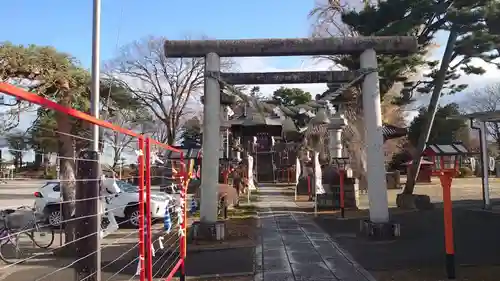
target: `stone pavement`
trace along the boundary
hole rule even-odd
[[[256,250],[256,268],[257,272],[255,281],[324,281],[328,280],[347,281],[376,281],[367,271],[362,268],[321,229],[312,220],[308,214],[297,210],[297,206],[293,201],[293,196],[282,195],[286,188],[280,187],[260,187],[259,192],[260,199],[258,203],[261,232],[261,241]]]

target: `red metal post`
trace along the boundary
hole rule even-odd
[[[344,178],[345,172],[343,169],[339,169],[339,176],[340,194],[340,203],[341,217],[344,218],[345,218],[345,201],[344,196],[345,192],[344,183]]]
[[[456,279],[455,260],[454,237],[452,218],[453,217],[451,194],[451,186],[453,178],[454,171],[446,170],[441,173],[440,179],[441,185],[443,189],[443,200],[444,222],[444,235],[445,241],[446,263],[446,270],[448,279]]]
[[[146,280],[151,281],[153,280],[152,265],[152,253],[151,249],[152,241],[152,231],[151,222],[152,224],[151,215],[151,155],[150,138],[146,138],[145,143],[145,190],[146,188],[145,210],[146,214],[145,214],[147,230],[146,231],[146,267]]]
[[[140,281],[145,281],[145,253],[146,249],[145,248],[147,244],[145,242],[145,221],[144,212],[145,214],[144,205],[144,196],[139,196],[139,213],[140,211],[139,218],[139,252],[140,274]],[[138,176],[139,194],[144,194],[144,161],[144,149],[145,151],[144,142],[144,137],[140,135],[139,140],[139,144],[138,167]]]
[[[181,194],[183,219],[181,227],[183,231],[182,230],[182,235],[180,239],[180,258],[181,262],[180,267],[180,281],[185,281],[186,279],[185,265],[187,253],[187,245],[186,241],[187,229],[187,189],[189,181],[188,173],[186,167],[185,169],[184,156],[181,152],[181,173],[182,177],[181,181],[182,185],[182,190]]]

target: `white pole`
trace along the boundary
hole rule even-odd
[[[92,47],[91,84],[91,113],[95,118],[99,118],[100,85],[100,28],[101,6],[101,0],[94,0],[93,5],[93,19],[92,42]],[[97,267],[95,272],[96,280],[101,280],[101,240],[99,235],[97,235],[96,256]],[[92,151],[99,151],[99,125],[92,125]],[[96,233],[101,233],[101,225],[100,204],[96,204],[97,209],[95,210],[97,223],[96,226]]]
[[[255,153],[255,157],[254,161],[255,165],[254,168],[255,166],[254,172],[255,170],[255,179],[258,183],[258,161],[257,163],[258,156],[258,152],[256,148]]]
[[[296,165],[295,172],[295,181],[294,200],[297,201],[297,191],[301,172],[301,163],[298,157],[297,156],[295,167]]]
[[[100,24],[101,2],[100,0],[94,0],[93,9],[93,26],[92,49],[92,59],[91,74],[92,78],[91,91],[91,112],[93,117],[99,118],[100,82]],[[92,151],[99,151],[99,125],[92,125]]]
[[[218,80],[205,75],[204,102],[203,142],[203,154],[202,163],[203,171],[201,175],[201,207],[200,205],[201,221],[204,223],[215,223],[217,220],[217,209],[218,201],[217,197],[218,189],[219,163],[220,147],[220,125],[221,121],[220,114],[220,85]],[[220,57],[215,53],[208,53],[205,59],[205,71],[220,72]]]
[[[487,138],[486,136],[487,132],[486,123],[482,121],[479,122],[480,130],[480,141],[482,150],[481,153],[483,162],[481,163],[482,167],[482,184],[484,199],[484,208],[487,209],[491,208],[489,189],[489,160],[487,142]]]
[[[362,84],[362,98],[364,117],[367,163],[367,176],[370,217],[371,222],[376,223],[385,223],[389,221],[387,190],[384,161],[382,125],[382,120],[380,99],[379,80],[378,72],[374,71],[366,75]],[[377,69],[377,61],[376,52],[372,49],[368,49],[361,54],[360,61],[361,68],[372,68]]]

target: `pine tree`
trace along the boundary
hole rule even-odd
[[[363,9],[359,11],[353,10],[347,10],[336,1],[329,1],[327,6],[316,9],[311,13],[318,16],[320,24],[327,23],[334,27],[333,33],[338,33],[345,36],[403,36],[407,35],[417,37],[419,45],[419,52],[410,56],[388,55],[378,55],[381,94],[382,99],[396,82],[404,82],[405,88],[400,95],[390,96],[394,103],[404,105],[412,102],[416,95],[433,93],[434,102],[430,104],[428,112],[432,113],[436,107],[439,96],[443,94],[452,94],[463,90],[468,86],[454,83],[460,76],[460,70],[467,74],[483,74],[486,70],[471,64],[474,58],[494,63],[499,54],[495,51],[500,42],[498,35],[493,32],[498,15],[499,5],[493,0],[387,0],[374,3],[366,1]],[[435,42],[436,36],[448,32],[457,40],[448,40],[453,44],[450,54],[451,63],[444,66],[442,76],[438,78],[440,64],[440,60],[429,60],[425,55]],[[334,62],[352,70],[359,69],[359,58],[351,56],[333,56],[329,58]],[[409,82],[408,77],[412,76],[423,66],[431,71],[418,81]],[[358,119],[361,111],[359,106],[348,108],[347,118]],[[413,193],[413,186],[406,186],[404,193]],[[343,24],[339,26],[335,19],[340,13]],[[354,91],[352,98],[359,96],[359,89]],[[362,132],[356,136],[362,137]],[[489,21],[490,27],[486,26]],[[332,33],[330,29],[328,34]]]
[[[202,135],[201,124],[198,118],[195,117],[191,119],[183,126],[181,136],[181,145],[184,147],[188,148],[197,147],[201,146],[202,142]]]

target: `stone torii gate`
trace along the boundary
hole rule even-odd
[[[220,93],[221,81],[231,84],[273,84],[296,83],[345,83],[356,79],[356,71],[330,71],[263,73],[220,73],[220,57],[251,57],[338,55],[346,54],[360,56],[360,70],[370,69],[374,70],[364,76],[362,83],[362,100],[364,111],[367,158],[367,176],[370,211],[370,222],[377,224],[385,224],[389,222],[388,204],[385,175],[379,84],[379,78],[377,70],[377,54],[407,54],[417,51],[417,40],[413,37],[399,36],[401,37],[372,37],[326,38],[270,39],[218,40],[198,40],[166,41],[164,46],[167,57],[171,58],[190,57],[205,57],[205,80],[204,95],[203,152],[204,150],[201,190],[202,197],[201,216],[202,223],[212,225],[217,222],[217,204],[218,168],[220,140],[219,129],[221,121],[219,113],[220,107]]]

